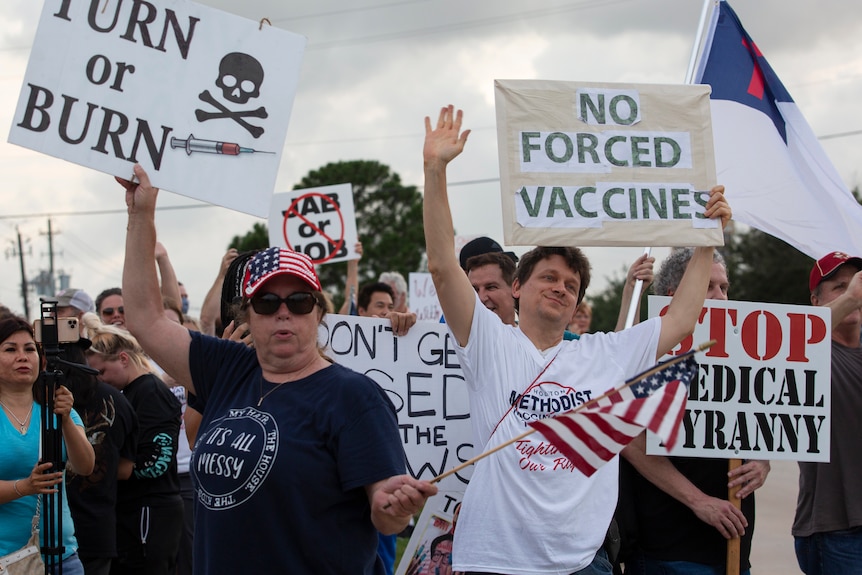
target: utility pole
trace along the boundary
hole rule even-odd
[[[48,239],[48,253],[49,259],[48,282],[48,289],[44,291],[46,296],[52,297],[57,291],[54,263],[54,256],[55,254],[53,246],[53,239],[54,233],[52,229],[52,222],[50,218],[48,220],[48,233],[40,232],[40,235],[47,235]]]
[[[19,229],[16,225],[17,243],[17,254],[19,257],[21,276],[21,292],[24,310],[25,318],[29,319],[30,315],[28,296],[28,287],[25,270],[23,246],[21,234]]]

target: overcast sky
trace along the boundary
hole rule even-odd
[[[456,232],[466,235],[484,234],[502,240],[493,83],[494,78],[612,82],[683,83],[702,5],[698,0],[331,0],[304,3],[269,0],[208,0],[200,2],[256,21],[266,16],[273,25],[307,36],[308,43],[275,191],[288,191],[304,174],[331,161],[365,159],[387,163],[408,184],[422,185],[423,118],[449,102],[465,110],[465,126],[474,130],[464,153],[450,166],[450,182],[463,183],[451,191]],[[29,279],[48,266],[47,215],[53,214],[55,269],[71,274],[71,283],[95,296],[103,288],[120,285],[126,217],[122,189],[107,175],[0,141],[0,171],[3,177],[0,235],[4,256],[0,261],[0,302],[21,312],[19,259],[13,254],[17,228],[24,239],[26,272]],[[862,131],[862,120],[855,115],[862,90],[862,3],[839,0],[736,0],[732,5],[819,137]],[[157,217],[159,233],[192,300],[192,313],[196,313],[232,236],[245,233],[259,219],[164,192],[160,197],[161,210]],[[32,0],[4,0],[0,5],[0,127],[8,133],[42,7]],[[821,140],[848,187],[860,186],[859,164],[862,134]],[[642,251],[635,248],[589,248],[596,290]],[[31,316],[37,313],[39,301],[31,297]]]

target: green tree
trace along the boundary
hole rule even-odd
[[[424,232],[422,221],[422,197],[416,186],[404,186],[399,175],[391,171],[389,167],[376,161],[356,160],[330,163],[308,173],[293,189],[302,189],[350,182],[352,186],[358,236],[363,245],[363,255],[359,265],[360,284],[374,280],[384,271],[399,271],[406,276],[409,272],[418,270],[425,251]],[[344,298],[343,292],[346,275],[346,263],[319,265],[318,272],[324,289],[333,294],[337,310]]]
[[[237,249],[240,253],[247,251],[265,249],[269,246],[269,239],[267,225],[260,223],[255,223],[250,231],[242,236],[234,236],[227,249],[233,248]]]
[[[727,263],[730,286],[730,298],[735,300],[790,304],[810,305],[808,285],[808,279],[814,260],[783,241],[757,229],[752,228],[748,231],[732,236],[722,251]]]
[[[590,332],[613,332],[617,324],[622,296],[628,270],[626,266],[622,266],[619,271],[606,279],[608,283],[603,291],[596,293],[590,292],[586,299],[592,309],[592,318]],[[647,300],[642,290],[641,295],[641,307],[639,317],[639,321],[647,320]],[[648,294],[652,294],[651,286],[646,288]]]
[[[810,295],[808,287],[808,279],[814,260],[783,241],[756,229],[752,228],[745,232],[732,235],[722,252],[727,260],[732,299],[773,303],[810,305]],[[862,196],[857,185],[851,192],[858,202],[862,205]]]
[[[360,284],[374,280],[384,271],[399,271],[406,276],[409,272],[418,270],[424,254],[424,229],[422,221],[422,197],[416,186],[404,186],[398,174],[391,172],[389,167],[375,161],[356,160],[330,163],[307,174],[293,189],[304,189],[350,182],[352,186],[358,236],[363,245],[363,254],[359,267]],[[343,293],[346,276],[346,263],[322,264],[317,269],[324,290],[332,294],[336,308],[340,307],[345,297]],[[270,245],[266,224],[256,223],[244,236],[234,236],[228,247],[242,251],[264,249]]]

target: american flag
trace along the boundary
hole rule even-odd
[[[691,353],[661,369],[646,377],[642,373],[631,379],[622,387],[607,394],[595,402],[557,416],[530,423],[531,427],[537,430],[585,475],[590,476],[601,466],[612,458],[646,428],[660,436],[669,451],[675,444],[684,413],[689,384],[696,376],[699,368]]]

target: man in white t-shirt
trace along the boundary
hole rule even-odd
[[[521,257],[512,290],[519,312],[519,326],[506,325],[480,302],[454,254],[454,233],[446,186],[446,166],[463,151],[469,131],[460,132],[462,115],[451,106],[442,109],[435,129],[426,117],[424,220],[428,265],[468,384],[475,453],[481,453],[523,432],[530,421],[567,411],[611,389],[652,364],[693,331],[706,291],[712,259],[713,248],[698,248],[666,315],[615,334],[587,334],[578,341],[563,341],[563,333],[589,283],[589,262],[577,248],[536,248]],[[617,501],[618,463],[616,458],[587,479],[540,436],[532,435],[478,462],[463,500],[453,552],[453,571],[521,575],[611,574],[611,567],[601,547]],[[728,222],[731,212],[719,186],[712,191],[705,215]]]

